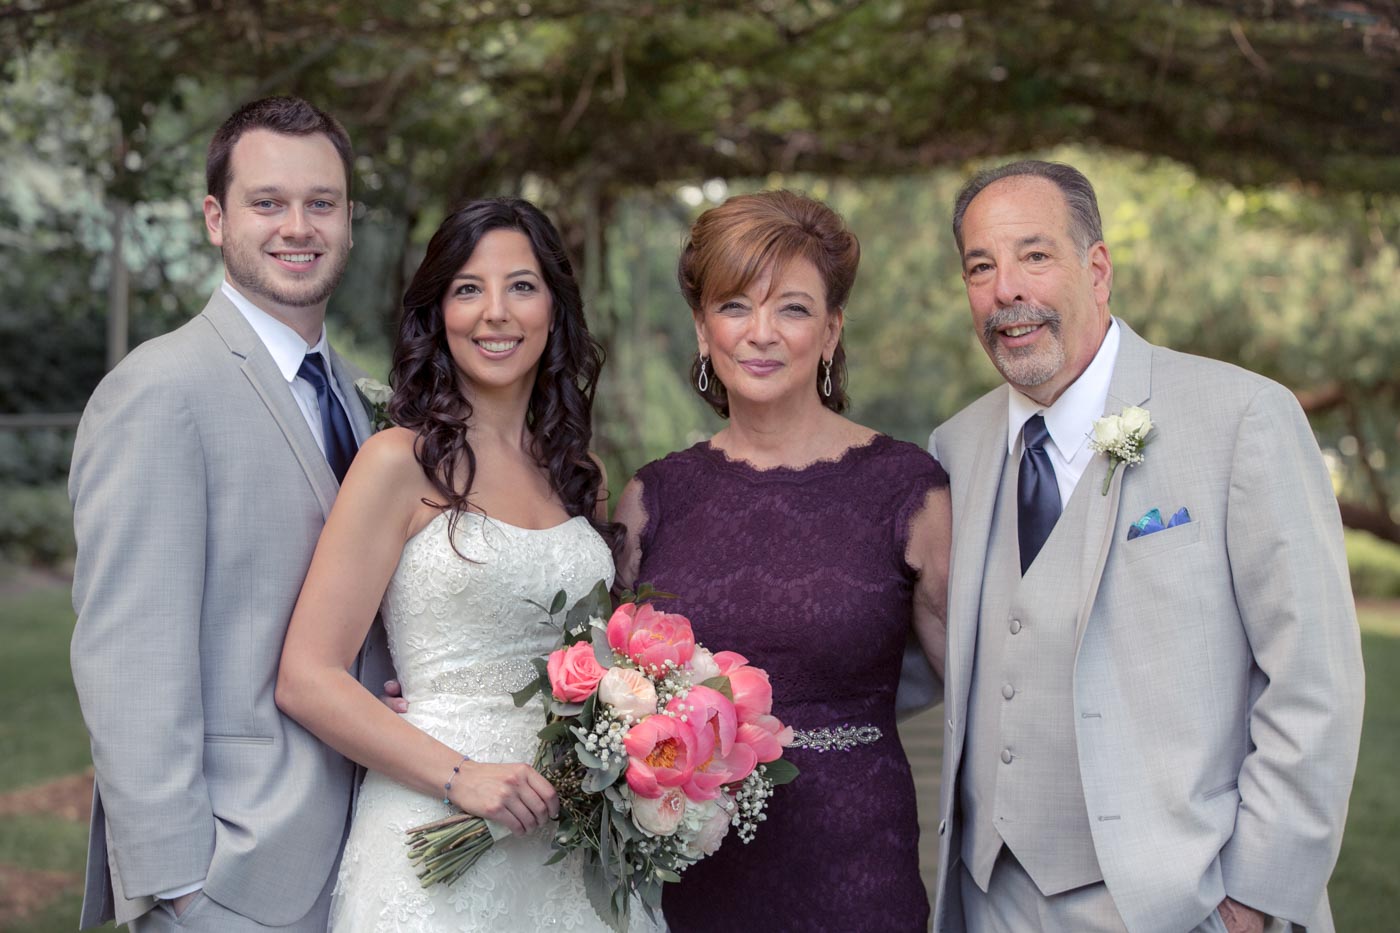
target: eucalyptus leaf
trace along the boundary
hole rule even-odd
[[[580,707],[578,714],[578,720],[580,725],[587,729],[591,729],[594,725],[596,721],[597,697],[596,691],[587,698]]]
[[[645,881],[638,885],[637,891],[646,907],[660,911],[662,904],[663,884],[649,876]]]
[[[618,880],[612,871],[613,861],[613,837],[609,823],[609,817],[604,807],[599,815],[599,823],[598,832],[599,844],[598,855],[604,878],[610,891],[615,889]]]
[[[614,768],[599,769],[591,767],[581,784],[581,789],[586,793],[599,793],[616,782],[622,770]],[[605,812],[611,808],[604,808]]]
[[[625,927],[621,926],[612,906],[611,889],[600,865],[590,860],[585,865],[583,875],[584,887],[590,904],[599,918],[617,933],[626,933]]]
[[[588,769],[602,771],[608,768],[601,758],[587,750],[581,742],[575,744],[574,750],[580,762],[584,764]]]
[[[616,665],[616,655],[608,642],[605,630],[593,630],[590,637],[595,659],[605,670]]]
[[[579,703],[567,703],[555,699],[551,699],[550,706],[550,712],[557,716],[566,717],[571,717],[578,716],[582,711],[584,705]]]
[[[657,876],[666,882],[677,883],[682,880],[681,875],[673,871],[658,867],[654,871]]]
[[[724,674],[704,680],[701,685],[715,690],[720,693],[732,702],[734,698],[732,687],[729,677]]]
[[[570,850],[561,848],[556,851],[542,864],[546,866],[558,863],[569,856],[571,854]]]
[[[780,758],[774,761],[766,763],[762,766],[764,770],[764,776],[772,785],[776,786],[788,783],[795,779],[799,774],[799,769],[788,760]]]
[[[569,734],[570,725],[568,721],[563,719],[553,721],[547,725],[538,732],[537,736],[542,743],[548,743],[564,737]]]
[[[520,690],[511,693],[515,707],[522,707],[547,686],[547,678],[537,677]]]
[[[555,595],[548,610],[549,616],[554,616],[564,609],[567,602],[567,592],[561,589]]]

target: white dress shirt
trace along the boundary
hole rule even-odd
[[[323,356],[332,391],[344,408],[345,404],[331,367],[324,325],[315,347],[309,347],[297,332],[259,308],[243,295],[228,280],[221,282],[221,290],[240,312],[266,347],[288,384],[293,396],[323,455],[326,448],[321,416],[315,388],[307,381],[297,376],[306,353],[314,350]],[[196,882],[157,893],[156,898],[171,901],[202,889],[207,878]]]
[[[1013,388],[1008,394],[1008,456],[1019,459],[1022,452],[1022,431],[1026,422],[1038,413],[1043,415],[1052,442],[1046,446],[1056,477],[1063,510],[1094,455],[1087,444],[1092,434],[1093,422],[1103,416],[1120,342],[1120,330],[1116,320],[1112,321],[1099,349],[1087,368],[1049,407],[1043,406]]]
[[[323,454],[327,451],[315,388],[307,381],[298,377],[298,372],[307,353],[313,351],[322,355],[332,392],[345,410],[348,418],[349,407],[342,395],[329,359],[329,347],[324,326],[315,345],[309,347],[297,332],[258,307],[236,289],[228,280],[221,282],[221,289],[252,327],[268,350],[277,366],[288,383],[294,397]]]

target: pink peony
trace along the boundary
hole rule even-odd
[[[659,612],[649,604],[624,604],[615,611],[607,626],[608,641],[613,650],[628,657],[641,668],[655,672],[663,671],[668,661],[678,667],[688,662],[694,651],[694,636],[689,620],[682,615]]]
[[[733,704],[722,694],[708,687],[694,686],[685,698],[674,698],[668,705],[667,710],[685,717],[697,732],[703,746],[708,738],[708,754],[698,760],[691,778],[684,786],[686,794],[692,801],[713,800],[720,786],[743,780],[757,764],[756,752],[748,745],[735,745],[737,721]]]
[[[783,748],[793,742],[793,732],[790,726],[784,726],[776,717],[769,715],[758,716],[753,722],[741,723],[736,730],[735,747],[745,747],[751,749],[759,763],[765,763],[781,758]]]
[[[733,668],[727,672],[734,699],[734,705],[740,722],[752,722],[758,717],[770,714],[772,709],[772,690],[768,675],[765,670],[747,665]]]
[[[624,747],[629,757],[626,775],[628,785],[636,795],[651,798],[659,797],[665,788],[679,787],[690,781],[696,762],[707,759],[712,741],[678,719],[660,714],[652,714],[630,728],[624,740]]]
[[[598,686],[599,699],[618,714],[631,714],[635,721],[657,712],[657,695],[654,685],[646,676],[636,669],[614,666],[605,673]]]
[[[574,703],[585,701],[594,692],[605,673],[604,668],[599,664],[589,643],[580,642],[566,649],[558,649],[549,656],[547,663],[547,671],[553,695],[560,701]]]
[[[727,675],[732,671],[748,663],[747,658],[739,653],[731,651],[724,651],[716,653],[712,656],[719,668],[721,674]]]
[[[637,826],[655,835],[668,836],[675,833],[685,815],[687,804],[685,795],[677,787],[663,790],[659,797],[633,796],[633,819]]]

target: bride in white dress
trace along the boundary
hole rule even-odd
[[[557,233],[542,213],[525,201],[498,199],[471,203],[444,219],[407,291],[394,360],[393,427],[375,434],[358,453],[324,530],[288,631],[277,688],[278,705],[330,746],[369,770],[357,801],[337,884],[331,924],[334,931],[462,931],[607,930],[588,902],[577,857],[546,866],[558,801],[550,784],[531,767],[543,718],[539,699],[518,710],[509,695],[533,677],[527,660],[552,648],[556,632],[529,600],[546,605],[560,588],[576,599],[613,574],[602,470],[588,452],[592,390],[602,358],[584,323],[581,298]],[[422,888],[407,857],[405,830],[461,811],[488,817],[512,830],[457,883]],[[361,687],[348,672],[380,604],[408,712],[399,716]]]

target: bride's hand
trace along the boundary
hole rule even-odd
[[[495,821],[519,836],[532,831],[558,815],[558,799],[554,787],[533,768],[524,764],[500,764],[466,761],[450,792],[451,801],[463,811]]]

